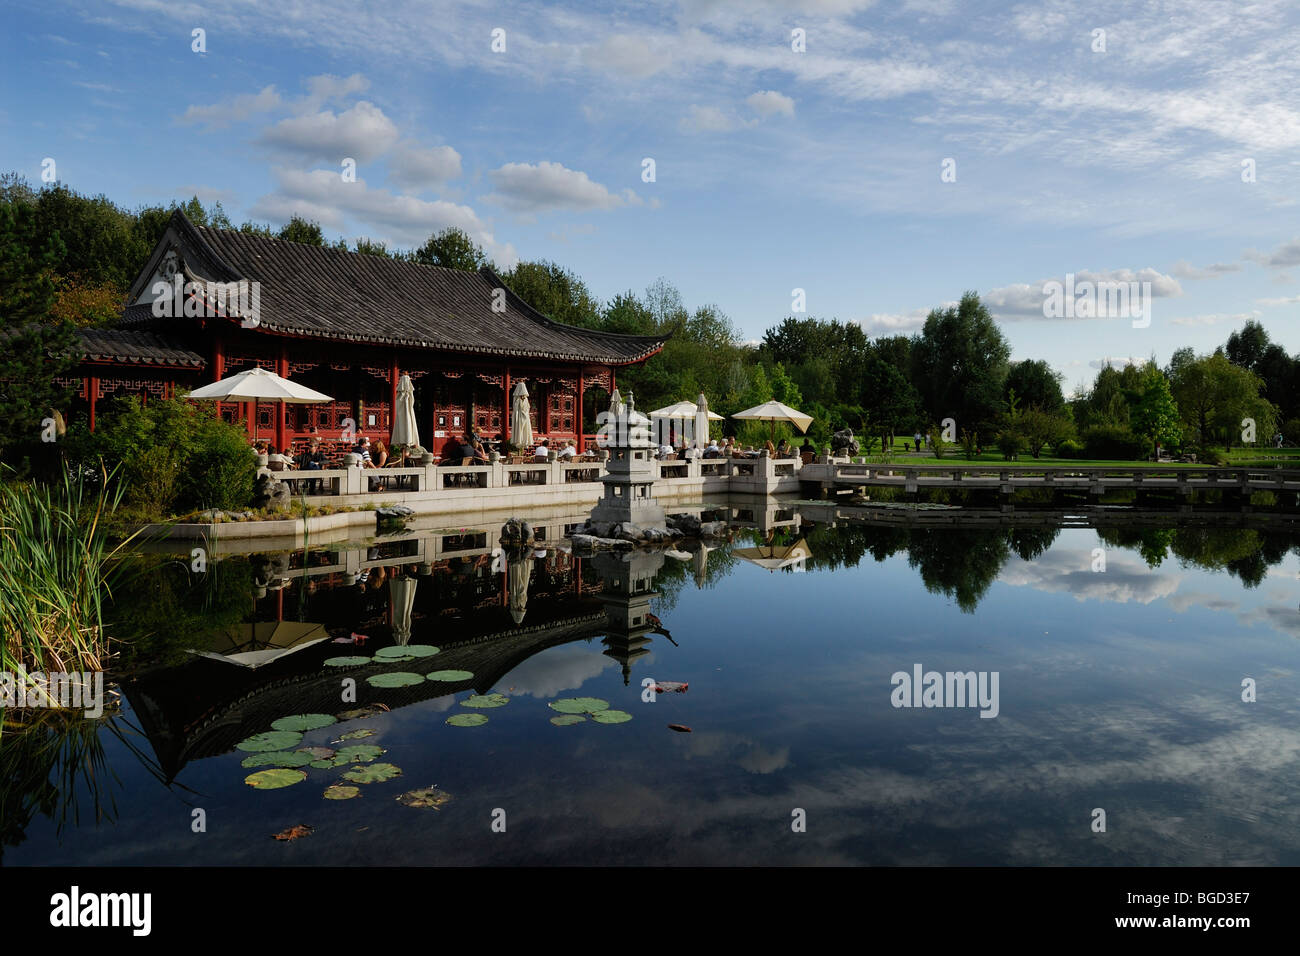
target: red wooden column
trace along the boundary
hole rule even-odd
[[[389,445],[390,455],[392,452],[392,431],[395,425],[399,369],[396,352],[391,355],[390,384],[390,398]]]
[[[614,366],[609,366],[610,376],[610,395],[616,390],[615,371]]]
[[[215,383],[224,377],[224,340],[218,334],[213,340],[211,363],[212,375],[211,382]],[[222,403],[218,402],[216,406],[217,418],[221,417]]]
[[[505,390],[504,405],[503,434],[503,441],[508,448],[509,441],[511,436],[511,408],[512,404],[511,395],[512,388],[511,377],[511,371],[508,366],[505,371]]]
[[[87,397],[89,401],[89,427],[91,432],[94,432],[96,420],[96,404],[98,396],[99,386],[99,378],[96,376],[90,376],[86,383]]]
[[[577,439],[577,454],[583,454],[585,449],[585,407],[584,403],[585,389],[583,373],[580,369],[578,381],[577,419],[576,423]]]
[[[283,452],[286,444],[286,415],[284,402],[277,402],[275,426],[276,439],[275,444],[278,451]],[[288,378],[288,363],[286,349],[282,344],[277,362],[277,374],[284,378]]]

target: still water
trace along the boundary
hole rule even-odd
[[[3,738],[3,862],[10,865],[769,864],[1300,864],[1300,613],[1297,609],[1300,533],[1255,526],[1176,525],[930,527],[826,518],[825,509],[791,507],[711,548],[578,558],[550,542],[513,559],[495,547],[496,529],[444,529],[301,552],[217,560],[199,585],[179,561],[158,559],[120,601],[120,620],[153,636],[141,645],[168,666],[133,660],[116,717],[72,728]],[[274,791],[252,789],[241,743],[289,714],[339,714],[378,703],[389,708],[308,731],[288,747],[376,745],[401,776],[358,785],[355,799],[322,799],[350,767],[303,768],[304,780]],[[902,707],[903,675],[973,671],[995,706],[922,706]],[[312,624],[277,640],[303,642],[256,669],[230,662],[233,641],[271,638],[277,621]],[[632,716],[626,722],[553,724],[555,700],[594,697]],[[441,650],[413,660],[327,668],[326,658],[374,655],[397,640]],[[399,671],[420,677],[408,687],[376,688],[366,678]],[[436,786],[438,808],[405,806],[398,796]],[[643,680],[689,684],[650,699]],[[465,700],[497,692],[506,705],[469,709]],[[457,713],[486,715],[480,727],[447,725]],[[427,673],[469,670],[471,679],[425,680]],[[291,841],[271,837],[299,824],[313,830]],[[356,680],[356,702],[343,700],[344,678]],[[958,703],[943,685],[929,703]]]

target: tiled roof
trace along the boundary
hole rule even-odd
[[[200,368],[206,364],[206,358],[177,341],[156,333],[146,331],[124,330],[81,329],[76,331],[84,361],[105,361],[168,366],[178,366]]]
[[[210,281],[229,282],[243,280],[260,283],[260,327],[269,331],[309,337],[476,353],[619,365],[642,361],[662,348],[663,338],[591,331],[551,321],[511,292],[491,269],[484,267],[478,273],[413,263],[195,225],[177,211],[171,224],[191,248],[183,251],[188,269]],[[137,306],[127,309],[126,323],[149,322],[149,307]]]

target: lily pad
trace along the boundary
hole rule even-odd
[[[430,681],[451,682],[460,682],[472,679],[474,675],[471,671],[463,670],[450,669],[448,670],[441,670],[432,672],[426,675],[426,679]]]
[[[572,714],[585,713],[593,713],[609,709],[610,704],[606,701],[601,699],[588,697],[561,699],[548,703],[549,707],[562,713]]]
[[[297,751],[290,752],[277,752],[255,753],[241,761],[241,766],[245,768],[266,767],[296,768],[308,765],[314,758],[310,755]]]
[[[632,720],[632,715],[627,712],[619,710],[604,710],[592,714],[592,720],[598,723],[607,724],[614,724],[626,722]]]
[[[276,720],[271,725],[275,731],[290,731],[305,732],[321,728],[336,723],[336,718],[327,714],[302,714],[284,717]]]
[[[322,663],[329,667],[349,667],[360,666],[372,663],[372,658],[361,656],[340,656],[327,659]]]
[[[383,782],[401,775],[402,771],[396,766],[390,763],[377,763],[372,765],[355,767],[344,774],[343,778],[353,783],[364,784]]]
[[[321,746],[298,748],[297,753],[308,754],[310,759],[319,760],[331,758],[336,754],[333,748]]]
[[[433,656],[440,653],[440,648],[428,645],[407,645],[401,648],[407,656],[415,658],[425,658]]]
[[[313,769],[329,769],[341,766],[345,766],[353,762],[336,754],[330,757],[313,760],[310,765]]]
[[[345,784],[332,784],[326,788],[323,795],[325,799],[334,800],[344,800],[354,798],[361,794],[359,787]]]
[[[414,659],[417,655],[410,652],[410,649],[404,646],[392,646],[379,649],[375,651],[374,658],[377,661],[404,661]]]
[[[420,675],[408,672],[397,672],[368,676],[365,681],[373,687],[386,688],[395,688],[409,686],[423,682],[424,678]]]
[[[509,702],[509,698],[499,693],[494,693],[487,695],[474,695],[461,702],[462,706],[473,708],[492,708],[503,706]]]
[[[245,778],[245,783],[255,788],[266,790],[287,787],[305,780],[307,775],[304,771],[296,769],[276,768],[256,772]]]
[[[582,714],[563,714],[550,718],[550,722],[557,726],[568,726],[587,722],[586,716]]]
[[[341,735],[337,740],[343,741],[359,739],[363,739],[374,735],[378,732],[369,728],[360,728]]]
[[[249,752],[261,752],[284,751],[291,749],[301,742],[302,734],[294,731],[267,731],[253,736],[237,744],[237,749]]]
[[[461,713],[448,718],[445,723],[452,726],[461,727],[475,727],[480,726],[488,722],[488,716],[478,713]]]
[[[386,752],[384,748],[374,745],[357,744],[342,748],[335,754],[335,759],[348,763],[366,763],[374,760],[379,756]]]
[[[340,721],[345,721],[373,717],[389,711],[388,707],[381,703],[374,703],[361,708],[351,709],[340,713],[337,716]]]
[[[442,806],[449,802],[453,799],[452,795],[435,787],[407,791],[396,798],[398,802],[410,807],[440,810]]]

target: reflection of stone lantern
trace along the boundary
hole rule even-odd
[[[591,560],[602,583],[600,598],[606,613],[606,635],[602,641],[606,646],[605,654],[621,663],[625,686],[630,683],[631,662],[649,654],[650,632],[658,630],[660,626],[650,607],[651,600],[660,595],[654,588],[655,577],[662,568],[664,560],[663,551],[636,551],[620,554],[602,551]]]

